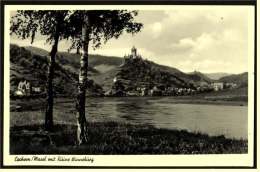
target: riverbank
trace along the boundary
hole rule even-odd
[[[89,122],[88,125],[88,144],[77,146],[75,141],[76,135],[76,126],[63,124],[55,125],[53,132],[47,132],[43,130],[43,125],[14,126],[10,128],[10,153],[13,154],[96,154],[102,154],[106,155],[111,154],[124,154],[122,155],[131,154],[135,155],[138,154],[224,154],[247,153],[248,149],[247,144],[247,140],[228,139],[223,136],[209,136],[205,134],[188,132],[184,130],[174,130],[160,129],[150,126],[126,124],[122,123],[110,122],[100,123],[102,122]]]

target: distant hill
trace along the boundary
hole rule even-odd
[[[211,81],[210,79],[201,73],[200,72],[186,73],[183,72],[177,69],[178,68],[170,67],[166,66],[157,64],[153,62],[151,62],[151,66],[152,65],[157,69],[161,70],[161,71],[169,73],[183,79],[186,82],[195,84],[195,85],[200,83],[203,82],[210,83]]]
[[[112,56],[105,56],[99,55],[89,54],[89,71],[95,73],[104,73],[120,65],[121,65],[123,58]],[[57,55],[57,61],[62,64],[68,64],[73,68],[70,70],[74,70],[77,72],[79,68],[79,63],[80,55],[75,53],[62,52],[58,52]],[[27,46],[26,49],[37,55],[46,56],[50,53],[49,52],[43,49],[31,46]]]
[[[219,79],[219,81],[223,82],[227,82],[231,83],[229,82],[236,83],[239,87],[243,87],[248,86],[248,72],[245,72],[241,74],[235,74],[223,77]]]
[[[198,82],[198,81],[202,82],[211,83],[213,80],[206,75],[200,72],[196,71],[190,73],[189,74],[192,78],[194,80]]]
[[[219,80],[221,78],[232,74],[219,72],[217,73],[204,73],[204,75],[213,80]]]
[[[173,68],[169,68],[164,66],[158,65],[152,62],[146,60],[138,59],[133,59],[128,61],[121,67],[121,68],[116,75],[117,79],[123,80],[126,85],[127,89],[131,90],[132,89],[137,87],[144,86],[152,88],[154,86],[159,86],[161,85],[179,87],[188,87],[190,86],[187,78],[190,76],[185,76],[185,74],[178,70]]]
[[[164,84],[164,82],[170,85],[178,87],[189,87],[192,85],[199,85],[203,82],[206,83],[210,83],[212,80],[206,76],[199,72],[187,74],[175,68],[157,64],[151,61],[146,60],[142,60],[136,63],[126,65],[122,66],[123,58],[111,56],[107,56],[95,55],[89,54],[89,78],[94,80],[98,84],[103,87],[104,90],[107,90],[111,88],[113,84],[113,78],[119,76],[125,78],[131,78],[131,76],[133,80],[138,80],[141,82],[151,82],[150,84],[156,83],[159,84]],[[65,69],[71,73],[78,74],[79,65],[79,61],[80,55],[75,53],[59,52],[56,58],[57,63],[61,65]],[[48,51],[35,47],[29,46],[24,49],[28,50],[34,54],[42,56],[48,56]]]
[[[35,51],[31,51],[23,47],[15,45],[10,44],[10,74],[11,92],[15,91],[17,87],[19,82],[23,79],[25,79],[33,83],[38,86],[44,87],[46,86],[48,66],[48,60],[45,54],[47,51],[40,49],[35,54]],[[66,95],[75,95],[77,92],[77,81],[78,75],[76,71],[76,67],[79,64],[72,64],[66,60],[62,60],[57,58],[58,64],[57,62],[55,67],[54,82],[54,90],[57,94]],[[96,84],[92,82],[88,88],[89,92],[95,91],[96,89],[101,87]]]
[[[135,87],[143,85],[166,85],[176,87],[191,87],[199,85],[203,82],[206,83],[210,83],[212,80],[207,77],[199,72],[187,74],[175,68],[161,65],[155,63],[151,61],[140,59],[134,59],[124,64],[125,65],[118,66],[106,72],[107,73],[93,75],[89,77],[102,86],[104,90],[110,90],[113,85],[113,80],[116,76],[117,78],[125,81],[126,87]]]
[[[105,92],[113,87],[113,79],[116,77],[127,82],[126,87],[140,86],[146,84],[151,86],[154,85],[166,85],[176,87],[187,87],[191,88],[199,85],[218,81],[215,79],[223,75],[227,75],[224,73],[204,74],[200,72],[185,73],[175,68],[157,64],[151,61],[142,59],[134,59],[123,64],[124,59],[120,57],[95,55],[91,54],[89,56],[89,70],[88,75],[90,79],[94,80],[96,84],[103,88]],[[13,45],[12,45],[10,50],[13,61],[11,67],[12,72],[17,76],[25,76],[32,77],[30,75],[39,73],[42,83],[46,82],[47,59],[46,58],[49,52],[40,48],[30,46],[23,48]],[[63,91],[67,86],[75,88],[76,86],[66,85],[72,83],[68,80],[71,78],[75,84],[76,83],[78,75],[80,55],[75,53],[59,52],[56,58],[58,68],[57,69],[56,80],[61,79],[54,85],[62,85],[64,82]],[[222,77],[219,81],[222,82],[233,82],[243,86],[247,85],[247,73],[242,75],[233,75]],[[37,69],[30,63],[39,63],[38,65],[42,67],[42,69]],[[25,60],[29,65],[27,66],[20,63],[20,58]],[[24,73],[19,72],[21,68],[27,72]],[[17,52],[23,51],[22,55]],[[74,92],[77,90],[67,90]],[[41,59],[39,61],[33,59]]]
[[[95,81],[103,83],[104,90],[110,89],[113,84],[113,78],[117,77],[116,78],[122,82],[126,90],[131,91],[138,87],[142,87],[151,88],[154,86],[161,87],[161,86],[165,87],[187,88],[191,88],[195,89],[196,86],[202,83],[209,83],[213,81],[201,73],[198,72],[187,74],[175,68],[166,66],[160,65],[148,60],[145,60],[141,58],[136,59],[127,60],[124,64],[112,70],[107,73],[103,77],[97,76],[96,77]]]

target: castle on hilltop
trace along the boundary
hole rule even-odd
[[[137,50],[134,45],[131,50],[131,54],[125,55],[123,61],[122,65],[124,65],[126,61],[136,59],[142,59],[142,56],[138,54],[137,55]]]
[[[131,50],[131,54],[126,56],[125,54],[124,58],[130,59],[133,59],[142,58],[141,55],[137,54],[137,49],[135,47],[134,45]]]

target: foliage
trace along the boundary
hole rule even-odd
[[[36,86],[44,86],[46,83],[47,74],[46,74],[48,63],[48,59],[44,56],[40,55],[25,48],[16,45],[10,44],[10,59],[11,65],[10,72],[11,92],[14,92],[17,88],[19,81],[23,78],[31,82],[37,82]],[[57,62],[55,66],[55,71],[54,88],[54,92],[60,95],[65,96],[72,96],[76,94],[76,90],[77,74],[72,70],[68,67],[74,68],[73,64],[69,61],[65,59],[59,54],[57,57],[58,64]],[[101,87],[94,83],[89,89],[95,92],[91,94],[97,93],[95,89]]]
[[[38,33],[44,36],[47,36],[46,42],[51,44],[53,40],[54,41],[56,34],[58,34],[60,39],[68,39],[70,35],[68,34],[72,31],[70,31],[69,22],[68,18],[69,12],[68,10],[18,10],[16,14],[16,15],[11,18],[11,26],[10,28],[11,34],[15,34],[22,39],[31,38],[31,43],[33,43],[36,34]]]
[[[239,74],[235,74],[226,76],[219,79],[220,82],[229,83],[235,83],[239,86],[237,87],[247,87],[248,85],[248,72],[246,72]]]
[[[128,80],[127,85],[130,84],[135,85],[135,87],[145,85],[151,88],[154,86],[165,85],[165,86],[184,87],[188,87],[188,85],[186,81],[182,79],[184,77],[179,77],[176,73],[178,72],[172,73],[170,71],[164,70],[164,68],[147,60],[137,59],[133,59],[128,61],[124,64],[116,75],[119,80]],[[181,74],[184,75],[186,74]]]
[[[69,30],[73,32],[70,33],[71,37],[72,45],[70,49],[73,49],[81,46],[81,37],[82,33],[81,30],[83,23],[83,19],[85,15],[88,15],[89,20],[91,29],[89,30],[91,31],[90,36],[90,40],[94,49],[100,47],[102,43],[106,43],[109,39],[114,38],[118,38],[125,30],[125,32],[134,34],[140,31],[143,25],[140,23],[134,22],[134,17],[138,15],[138,11],[116,10],[90,10],[88,11],[78,10],[73,12],[73,13],[70,17],[70,25],[73,27]]]

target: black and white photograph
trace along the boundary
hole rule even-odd
[[[14,164],[58,165],[62,163],[66,165],[109,166],[107,160],[104,164],[97,158],[118,159],[110,163],[115,166],[134,166],[143,163],[147,166],[156,166],[155,159],[161,156],[169,160],[161,165],[174,166],[197,165],[214,166],[222,163],[226,166],[249,166],[253,164],[254,108],[254,22],[254,6],[211,5],[123,6],[87,6],[65,6],[46,6],[42,5],[16,6],[9,5],[5,10],[5,85],[4,90],[5,98],[4,129],[4,152]],[[188,158],[186,162],[174,161],[170,159],[179,158],[183,156]],[[198,163],[192,163],[192,158],[207,156]],[[132,159],[133,163],[126,162],[123,158]],[[116,161],[122,159],[122,163]],[[212,159],[216,156],[217,160]]]

